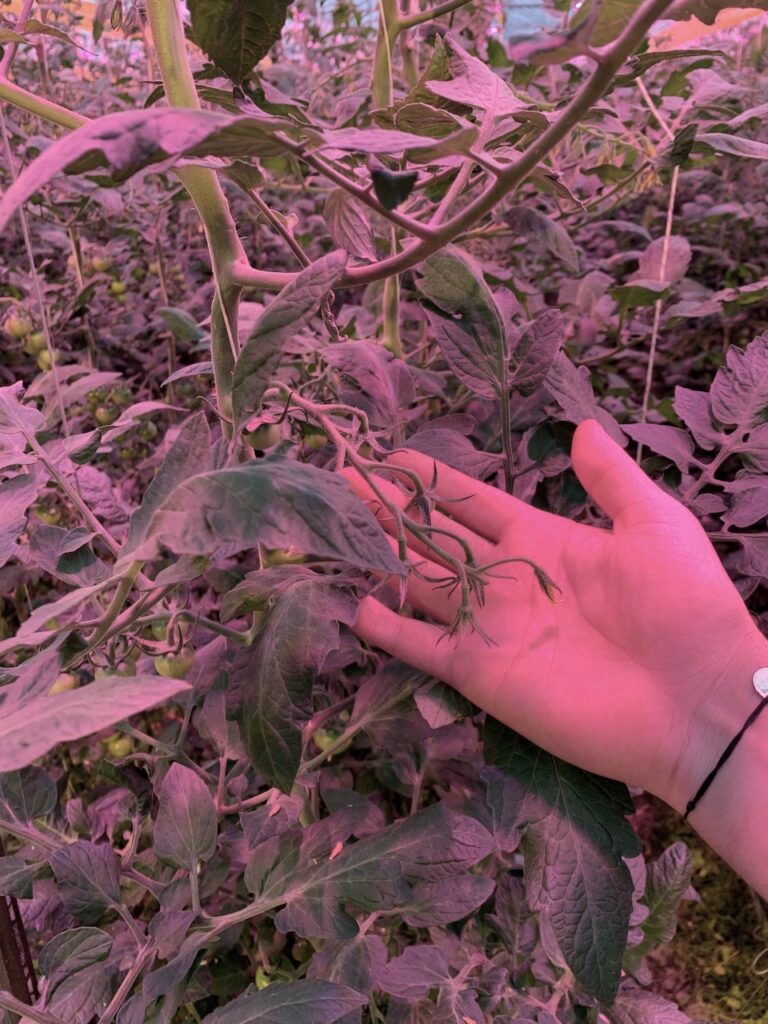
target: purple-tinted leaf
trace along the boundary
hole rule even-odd
[[[511,387],[523,396],[530,396],[547,376],[563,341],[565,330],[562,314],[558,309],[548,309],[535,318],[525,329],[513,349],[511,356],[511,364],[512,372],[509,381]]]
[[[195,376],[213,373],[213,365],[211,361],[202,361],[186,366],[180,368],[162,381],[161,386],[165,387],[170,383]]]
[[[7,896],[25,899],[31,899],[33,895],[33,882],[37,869],[36,865],[28,865],[21,857],[10,855],[0,856],[0,896]]]
[[[342,374],[344,384],[339,395],[341,400],[363,410],[374,426],[386,426],[393,429],[401,423],[403,414],[415,400],[415,391],[412,377],[408,367],[401,359],[393,357],[383,346],[362,340],[348,342],[342,345],[326,346],[322,351],[324,358]]]
[[[21,769],[0,773],[0,816],[9,821],[28,823],[51,814],[57,805],[56,787],[49,775],[41,767],[29,766]]]
[[[309,576],[295,573],[295,583],[278,599],[254,645],[239,658],[232,668],[233,678],[243,678],[245,698],[241,724],[243,743],[253,766],[261,773],[268,784],[289,793],[299,767],[301,751],[301,722],[312,715],[311,696],[313,680],[320,671],[327,655],[339,645],[339,623],[352,624],[357,616],[357,601],[350,592],[337,585],[335,577]]]
[[[222,69],[233,82],[240,84],[279,39],[290,4],[289,0],[260,0],[258,5],[242,0],[234,4],[221,0],[190,0],[189,7],[195,41],[217,67]]]
[[[558,352],[544,382],[546,388],[558,402],[569,420],[575,423],[591,418],[597,419],[615,441],[626,448],[626,438],[616,420],[605,410],[598,406],[591,384],[591,375],[588,368],[584,366],[576,367],[563,352]]]
[[[39,631],[45,629],[45,623],[54,618],[64,615],[73,609],[79,609],[91,598],[111,584],[112,580],[108,579],[98,583],[76,589],[51,602],[38,606],[22,624],[17,633],[18,638],[30,638]]]
[[[157,313],[177,340],[189,342],[199,341],[206,336],[189,312],[183,308],[171,306],[164,306],[157,309]]]
[[[668,239],[664,238],[655,239],[640,256],[639,269],[637,275],[638,279],[659,281],[670,284],[678,283],[685,275],[691,262],[692,254],[690,244],[686,238],[678,235],[671,235]]]
[[[24,529],[27,522],[27,510],[34,502],[44,487],[44,479],[36,473],[18,475],[0,483],[0,568],[17,554],[16,540]]]
[[[632,880],[623,858],[639,854],[639,842],[625,816],[633,811],[629,794],[621,784],[584,772],[549,755],[493,719],[486,720],[482,747],[489,766],[481,772],[488,788],[488,802],[492,809],[496,834],[502,848],[515,847],[522,835],[526,892],[532,909],[547,908],[560,949],[580,984],[604,1003],[611,1004],[620,979],[622,951],[625,947],[632,905]]]
[[[47,1008],[55,1019],[65,1020],[69,1024],[90,1024],[95,1015],[103,1013],[115,991],[117,970],[114,964],[95,963],[70,975],[59,984],[47,1004]]]
[[[346,264],[346,253],[337,250],[312,263],[298,274],[266,308],[252,329],[238,357],[234,370],[232,398],[236,420],[239,426],[260,410],[262,396],[279,367],[285,341],[304,327],[317,312],[321,301],[342,273]]]
[[[409,153],[416,159],[437,159],[447,155],[467,153],[477,139],[478,129],[469,126],[437,140],[406,132],[373,128],[349,128],[325,130],[323,134],[323,143],[320,148],[334,151],[399,156]]]
[[[377,987],[389,994],[408,999],[418,999],[427,995],[432,988],[439,988],[450,980],[450,973],[445,953],[438,946],[421,944],[408,947],[402,954],[389,962],[379,973],[377,979]]]
[[[39,698],[0,718],[0,770],[7,772],[30,764],[62,742],[80,739],[130,716],[160,704],[189,689],[189,685],[184,681],[149,675],[139,675],[132,677],[109,676],[76,690]]]
[[[50,994],[60,982],[71,975],[103,960],[109,955],[113,941],[111,936],[101,929],[93,927],[82,927],[65,931],[51,939],[41,950],[39,960],[40,971],[46,980],[46,991]]]
[[[61,137],[49,145],[43,154],[26,167],[0,201],[0,231],[4,230],[17,207],[61,172],[74,173],[90,172],[105,166],[112,168],[114,181],[124,181],[141,169],[162,161],[174,163],[180,157],[279,155],[283,148],[270,138],[276,129],[291,131],[296,125],[287,119],[265,115],[234,116],[199,110],[148,108],[111,114],[93,120]]]
[[[457,878],[445,879],[432,882],[420,882],[414,885],[412,898],[407,909],[403,913],[403,920],[412,927],[430,927],[454,922],[478,910],[494,891],[496,883],[493,879],[485,876],[468,874]]]
[[[622,424],[622,430],[634,440],[646,446],[658,454],[670,459],[683,473],[688,471],[694,456],[694,447],[691,437],[687,431],[672,426],[646,423],[647,424]]]
[[[227,1005],[204,1018],[202,1024],[331,1024],[352,1011],[368,1002],[368,996],[345,986],[327,981],[303,979],[280,985],[274,984],[260,991],[248,991]]]
[[[726,355],[726,365],[718,370],[710,390],[711,407],[714,418],[720,423],[737,428],[740,433],[750,430],[765,422],[768,411],[768,333],[757,337],[743,350],[735,346],[730,347]]]
[[[59,849],[51,858],[50,863],[59,886],[61,897],[66,908],[76,917],[88,923],[99,921],[106,910],[111,909],[120,904],[120,860],[110,846],[80,840]]]
[[[291,834],[270,840],[264,846],[272,845],[267,859],[262,856],[246,869],[245,883],[261,897],[287,903],[275,919],[277,927],[285,931],[293,929],[302,934],[338,939],[349,938],[357,934],[357,925],[338,905],[340,901],[348,901],[367,911],[409,905],[411,895],[408,879],[437,880],[460,875],[492,851],[494,843],[490,835],[477,820],[448,810],[441,804],[434,804],[388,827],[379,833],[347,846],[333,859],[320,860]]]
[[[405,569],[393,553],[383,531],[373,515],[339,475],[283,458],[257,460],[248,464],[194,476],[177,486],[159,507],[149,527],[147,541],[134,555],[151,559],[162,543],[177,553],[211,553],[225,543],[233,550],[252,548],[259,542],[270,548],[284,547],[287,541],[299,549],[321,558],[339,560],[355,567],[402,575]]]
[[[204,412],[196,412],[183,424],[175,441],[169,450],[159,470],[147,489],[142,504],[131,516],[127,538],[123,550],[124,555],[136,549],[145,538],[154,514],[175,487],[194,475],[211,469],[211,441],[209,428]]]
[[[337,245],[350,254],[369,262],[374,262],[377,257],[370,209],[344,189],[338,188],[331,191],[325,204],[324,215],[331,236]]]
[[[313,955],[307,975],[310,978],[327,980],[346,985],[355,990],[368,995],[372,989],[376,987],[376,978],[385,966],[387,958],[387,949],[380,936],[373,934],[362,934],[345,941],[326,941],[322,949]]]
[[[696,143],[705,143],[717,152],[738,157],[763,161],[768,160],[768,144],[760,141],[723,133],[699,133],[696,138]]]
[[[512,967],[511,976],[516,983],[521,976],[528,971],[537,942],[537,929],[526,901],[523,880],[509,873],[500,876],[495,890],[494,901],[494,913],[487,915],[487,919],[499,935],[510,958]]]
[[[726,436],[714,426],[711,413],[712,409],[710,395],[706,392],[676,386],[673,404],[676,413],[685,424],[700,447],[709,450],[722,445]]]
[[[448,248],[428,258],[420,267],[422,277],[418,287],[428,301],[425,306],[432,330],[446,360],[461,382],[481,397],[496,398],[506,394],[508,378],[506,342],[501,317],[491,292],[471,257],[454,248]]]
[[[421,714],[432,729],[438,729],[465,717],[472,716],[477,710],[473,704],[451,686],[438,681],[429,686],[420,688],[414,695],[414,700]]]
[[[147,930],[158,946],[158,955],[162,958],[168,960],[177,953],[186,937],[192,923],[198,915],[195,911],[187,910],[161,910],[154,915]]]
[[[611,292],[624,310],[652,306],[658,301],[664,299],[669,295],[670,285],[657,279],[635,278],[626,283],[615,286]]]
[[[606,1011],[612,1024],[691,1024],[691,1019],[673,1003],[654,993],[635,987],[628,982],[624,982],[610,1010]]]
[[[159,796],[159,806],[154,831],[154,851],[160,859],[176,867],[196,871],[199,862],[209,860],[215,850],[217,834],[217,816],[213,798],[206,784],[194,771],[178,763],[173,763],[163,781]]]
[[[505,221],[519,234],[529,236],[538,241],[551,253],[561,259],[570,273],[579,274],[579,254],[568,232],[558,223],[531,206],[512,206],[505,214]]]
[[[760,473],[768,473],[768,422],[757,426],[750,433],[747,439],[738,445],[737,452],[748,467]]]
[[[515,95],[505,81],[483,62],[467,53],[453,33],[449,32],[444,35],[444,41],[450,53],[450,65],[451,79],[446,81],[432,79],[424,83],[433,94],[456,103],[485,110],[495,117],[516,113],[525,109],[526,104]]]
[[[20,434],[28,436],[33,435],[44,428],[45,420],[43,416],[34,405],[23,405],[20,400],[24,389],[21,381],[12,385],[0,388],[0,435],[7,434]]]
[[[676,933],[678,908],[690,886],[692,875],[692,863],[689,849],[683,842],[677,842],[665,850],[647,869],[646,883],[642,900],[648,914],[641,923],[642,937],[640,943],[627,949],[624,955],[624,969],[634,974],[645,956],[660,944],[670,942]]]
[[[96,535],[81,527],[70,530],[42,524],[35,529],[30,538],[29,548],[38,566],[63,581],[75,586],[84,586],[100,582],[106,578],[109,571],[105,563],[95,555],[91,547],[91,541]]]
[[[249,847],[253,848],[273,837],[289,830],[298,822],[303,806],[303,800],[299,795],[293,796],[275,791],[274,799],[264,806],[241,815],[241,824]]]
[[[768,477],[743,477],[727,484],[726,489],[733,494],[729,510],[723,517],[723,526],[727,529],[733,527],[742,528],[750,526],[764,520],[768,513]]]
[[[13,669],[3,668],[1,674],[13,680],[0,687],[0,707],[4,716],[13,708],[22,706],[47,694],[51,686],[60,672],[60,660],[56,642],[33,655]],[[15,644],[15,640],[10,643]]]
[[[476,479],[481,479],[500,466],[502,456],[477,450],[468,438],[454,430],[446,428],[435,427],[430,429],[421,429],[406,440],[405,447],[424,453]]]

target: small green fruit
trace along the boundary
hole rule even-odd
[[[36,331],[29,334],[26,338],[23,348],[25,353],[31,356],[36,356],[46,349],[45,333],[41,331]]]
[[[49,689],[48,694],[52,695],[76,689],[79,685],[79,679],[75,674],[67,672],[59,674]]]
[[[327,730],[321,727],[315,731],[312,735],[313,740],[321,752],[325,752],[333,744],[335,744],[341,735],[341,732],[329,729]],[[350,738],[334,751],[334,754],[339,754],[347,750],[353,740]]]
[[[305,939],[298,939],[293,942],[291,949],[291,954],[294,960],[299,963],[303,963],[310,959],[314,952],[313,948],[309,942]]]
[[[269,567],[286,564],[299,564],[305,562],[305,554],[294,548],[277,548],[264,551],[263,562],[265,567]]]
[[[264,450],[273,446],[280,440],[281,434],[280,427],[276,424],[262,424],[255,430],[244,434],[244,440],[248,445],[256,450]]]
[[[111,739],[107,745],[107,751],[109,755],[115,758],[121,758],[130,755],[133,751],[133,744],[131,738],[126,736],[122,736],[115,739]]]
[[[119,416],[119,410],[118,410],[111,406],[105,406],[101,405],[96,408],[94,412],[94,418],[99,425],[105,426],[114,422]]]
[[[258,990],[262,990],[272,984],[273,980],[272,976],[267,973],[260,964],[257,968],[255,982]]]
[[[27,336],[32,330],[33,325],[31,321],[28,317],[11,313],[4,322],[3,326],[5,331],[13,338],[19,340]]]
[[[108,271],[112,265],[111,260],[106,257],[100,256],[94,256],[91,260],[91,265],[96,272],[103,273]]]
[[[189,648],[184,647],[177,655],[170,652],[166,655],[161,656],[154,658],[154,665],[158,673],[163,676],[176,679],[183,679],[188,673],[193,666],[194,658],[194,652]]]
[[[151,632],[154,639],[158,641],[165,640],[167,633],[166,622],[161,620],[155,620],[151,625]]]
[[[52,366],[52,361],[50,352],[46,349],[40,351],[37,357],[37,364],[40,369],[44,371],[49,371]]]
[[[110,293],[115,296],[122,296],[127,290],[127,286],[122,280],[113,280],[109,286]]]
[[[53,507],[36,509],[35,513],[38,518],[48,525],[57,525],[60,521],[62,517],[62,513],[61,509],[55,506],[51,506]]]
[[[303,440],[305,445],[308,449],[316,451],[321,450],[327,446],[328,442],[327,436],[321,431],[310,431],[304,435]]]

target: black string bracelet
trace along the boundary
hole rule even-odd
[[[692,800],[688,802],[683,818],[685,821],[695,808],[710,786],[717,773],[730,756],[748,728],[752,725],[768,702],[768,668],[757,669],[753,676],[753,684],[762,700],[749,716],[739,732],[730,742],[723,752],[716,765],[706,778]]]

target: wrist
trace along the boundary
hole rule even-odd
[[[676,727],[677,749],[672,759],[672,768],[657,794],[682,815],[688,803],[694,798],[705,779],[715,767],[727,746],[740,731],[747,719],[759,704],[760,698],[753,684],[753,674],[759,668],[768,667],[768,640],[754,626],[743,636],[733,641],[732,652],[713,678],[700,678],[698,685],[699,695],[685,721],[679,721]],[[704,802],[711,798],[720,775],[728,770],[740,746],[749,744],[750,750],[754,745],[754,730],[758,729],[757,721],[739,741],[737,747],[720,769],[693,815]],[[768,707],[760,714],[768,720]]]
[[[710,785],[688,817],[688,823],[723,860],[764,898],[768,900],[768,820],[762,812],[768,801],[768,709],[766,705],[742,736],[724,764],[720,767]],[[692,717],[692,727],[667,792],[657,794],[682,814],[726,749],[761,702],[751,678],[756,669],[768,666],[768,640],[756,630],[741,643],[735,643],[729,671],[707,688],[708,697]]]

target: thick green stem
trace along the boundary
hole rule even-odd
[[[241,288],[232,282],[231,270],[235,263],[246,262],[246,256],[227,202],[215,172],[207,168],[187,167],[177,171],[202,220],[211,257],[217,293],[212,312],[212,358],[219,409],[225,419],[232,418],[231,398],[234,357],[231,339],[237,340],[237,317]],[[147,0],[147,10],[158,66],[170,106],[200,109],[200,103],[187,56],[182,19],[176,0]]]
[[[387,108],[392,106],[393,98],[392,52],[398,36],[400,28],[397,0],[379,0],[380,15],[371,88],[373,103],[376,108]],[[400,279],[397,274],[385,278],[383,295],[383,342],[396,357],[402,358],[403,352],[400,330]],[[397,254],[397,239],[396,230],[393,224],[391,231],[390,251],[391,257]]]

